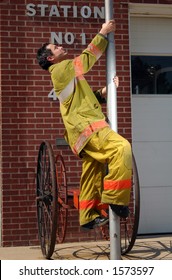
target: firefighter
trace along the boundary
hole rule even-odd
[[[131,181],[132,163],[130,143],[124,138],[110,128],[103,113],[99,102],[105,100],[103,95],[107,89],[99,90],[94,93],[85,79],[84,74],[88,72],[105,51],[108,45],[107,34],[116,30],[116,25],[115,20],[111,20],[103,24],[99,32],[84,51],[73,59],[68,59],[66,50],[61,46],[49,43],[44,44],[37,52],[37,60],[42,68],[49,71],[56,95],[60,103],[60,112],[66,129],[65,138],[74,153],[82,159],[82,173],[80,183],[80,196],[79,201],[80,225],[86,229],[92,229],[98,226],[102,226],[109,221],[106,217],[101,216],[100,211],[104,204],[108,204],[115,213],[121,217],[126,218],[129,213],[128,206],[130,198]],[[105,166],[108,166],[108,173],[106,170]],[[115,81],[117,84],[117,77]]]

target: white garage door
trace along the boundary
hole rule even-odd
[[[172,232],[172,35],[172,18],[140,17],[131,17],[130,26],[130,44],[132,60],[132,116],[133,148],[137,163],[139,173],[141,189],[141,212],[139,230],[139,234],[162,233],[167,233]]]

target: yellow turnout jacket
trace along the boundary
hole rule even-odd
[[[89,140],[93,133],[109,125],[105,120],[105,116],[102,112],[101,106],[92,90],[83,75],[89,71],[95,63],[100,57],[106,49],[108,42],[106,38],[102,34],[97,34],[93,39],[86,49],[80,55],[73,59],[68,59],[56,64],[50,65],[49,70],[56,95],[60,102],[60,110],[64,124],[66,129],[65,138],[69,144],[73,152],[78,155],[84,147]]]

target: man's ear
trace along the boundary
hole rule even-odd
[[[48,61],[53,62],[54,60],[54,56],[48,56],[47,59]]]

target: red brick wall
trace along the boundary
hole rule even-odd
[[[57,138],[63,137],[64,128],[62,122],[59,112],[59,103],[48,98],[47,96],[52,87],[49,74],[38,67],[35,57],[37,49],[45,42],[49,41],[51,32],[71,32],[76,35],[77,40],[71,45],[63,44],[70,54],[70,58],[79,53],[84,49],[80,35],[82,33],[86,33],[86,43],[88,44],[93,36],[98,32],[101,25],[104,21],[100,18],[96,19],[93,17],[85,19],[78,13],[78,18],[74,18],[72,12],[69,13],[67,18],[63,16],[63,10],[59,6],[66,5],[77,6],[79,11],[85,4],[91,8],[104,6],[104,1],[100,0],[92,1],[59,1],[1,0],[0,7],[0,18],[1,24],[0,28],[1,58],[1,82],[2,98],[1,102],[2,112],[2,156],[1,160],[2,166],[2,184],[1,188],[2,196],[2,224],[1,226],[2,238],[1,246],[33,245],[38,243],[35,194],[36,190],[36,173],[37,157],[39,146],[42,140],[46,139],[52,144],[55,154],[57,153],[55,142]],[[117,73],[120,79],[120,85],[118,91],[118,132],[130,140],[131,140],[131,115],[130,92],[129,46],[128,27],[128,5],[120,4],[121,1],[115,1],[115,17],[117,21],[117,30],[115,38],[116,45]],[[69,213],[69,220],[66,241],[96,240],[100,235],[80,233],[78,222],[78,212],[72,209]],[[72,155],[68,148],[65,148],[63,153],[67,167],[68,177],[69,183],[75,183],[79,184],[79,179],[81,168],[80,162],[76,157]],[[94,67],[92,71],[87,75],[88,80],[93,88],[98,88],[104,86],[106,78],[105,65],[105,55]],[[58,5],[61,17],[49,17],[49,13],[47,8],[44,17],[40,15],[40,9],[36,6],[43,3],[49,5]],[[26,13],[26,5],[29,3],[35,3],[37,14],[29,17]],[[137,3],[160,3],[160,1],[145,1],[131,1]],[[161,1],[163,3],[170,1]]]

